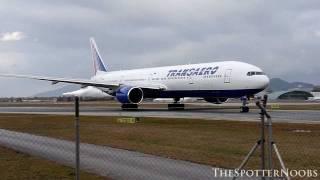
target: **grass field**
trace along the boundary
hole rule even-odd
[[[32,102],[14,103],[0,102],[0,107],[68,107],[72,108],[74,106],[72,102],[60,102],[56,103],[52,102]],[[279,109],[273,109],[276,110],[320,110],[320,103],[307,102],[301,101],[303,102],[299,102],[293,103],[294,102],[286,103],[281,102],[277,103],[272,103],[274,104],[278,104],[279,105]],[[192,108],[190,109],[197,108],[224,109],[238,109],[241,105],[240,101],[239,103],[235,103],[231,104],[228,103],[219,105],[211,104],[203,104],[201,105],[193,103],[188,103],[186,104],[186,108]],[[81,104],[82,106],[99,107],[105,107],[120,108],[120,104],[114,101],[91,101],[93,102],[87,101],[88,102],[82,101]],[[163,103],[144,103],[139,106],[139,108],[167,108],[167,104]],[[253,109],[256,109],[255,103],[252,101],[249,106]],[[268,105],[268,109],[270,109],[272,105]]]
[[[234,168],[238,166],[259,137],[259,124],[252,122],[211,121],[192,119],[140,118],[140,122],[133,124],[124,124],[118,123],[116,117],[81,117],[81,142],[104,145],[119,148],[132,150],[177,159],[179,159],[211,165],[217,167]],[[289,169],[300,168],[320,169],[320,125],[275,123],[274,126],[275,139]],[[59,138],[64,139],[73,140],[74,128],[73,116],[39,115],[28,115],[0,114],[0,128]],[[258,153],[247,166],[253,168],[258,168]]]
[[[4,148],[0,147],[0,179],[5,180],[19,180],[23,179],[42,180],[44,179],[49,180],[54,180],[59,179],[61,180],[74,179],[74,169],[65,166],[59,165],[53,162],[42,159],[17,152]],[[98,180],[103,178],[95,175],[84,172],[81,172],[80,176],[82,179],[86,179],[90,180],[93,179]]]

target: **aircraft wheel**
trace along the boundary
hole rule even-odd
[[[239,112],[244,113],[248,113],[250,108],[246,106],[242,106],[244,107],[241,107],[241,111]]]
[[[123,109],[121,110],[137,110],[138,108],[138,104],[122,104],[121,108]]]
[[[184,104],[181,104],[177,103],[179,104],[174,103],[172,104],[168,104],[168,110],[184,110],[184,106],[185,108]]]

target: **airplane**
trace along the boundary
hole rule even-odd
[[[68,97],[78,96],[79,97],[83,97],[100,98],[104,98],[113,99],[113,96],[112,96],[97,88],[90,86],[86,86],[88,87],[85,87],[75,91],[63,93],[62,95]]]
[[[94,39],[90,37],[90,42],[94,71],[94,76],[89,79],[59,78],[39,76],[8,74],[2,74],[0,76],[4,77],[25,78],[52,82],[52,84],[63,83],[79,84],[84,87],[89,86],[95,87],[112,96],[120,103],[123,110],[134,109],[138,109],[138,105],[146,98],[156,99],[157,98],[174,98],[174,103],[168,104],[168,109],[184,109],[184,104],[178,102],[179,100],[186,97],[191,98],[202,98],[208,102],[218,104],[225,102],[230,98],[239,98],[245,96],[251,96],[264,90],[269,84],[269,77],[258,67],[244,62],[236,61],[227,61],[181,65],[128,70],[114,71],[108,71],[108,66],[106,66],[101,56],[98,48]],[[249,107],[242,107],[245,112],[249,111]]]

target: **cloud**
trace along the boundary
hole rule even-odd
[[[316,37],[320,37],[320,30],[318,30],[314,32],[314,34]]]
[[[27,36],[22,32],[17,31],[13,32],[8,32],[1,34],[0,41],[18,41],[23,39]]]
[[[27,1],[12,0],[1,3],[0,12],[1,32],[11,32],[0,35],[0,42],[6,40],[20,40],[28,36],[28,41],[22,41],[18,43],[0,43],[0,73],[4,72],[63,77],[86,78],[93,74],[89,43],[89,37],[94,36],[104,60],[111,70],[141,68],[164,65],[171,65],[229,60],[241,60],[259,66],[271,77],[279,77],[291,81],[304,81],[319,84],[320,68],[319,58],[320,36],[320,0],[314,0],[302,1],[298,0],[268,1],[204,0],[200,1],[194,0],[187,1],[181,0],[142,0],[132,1],[120,0],[116,1],[86,0],[59,0],[51,1],[31,0]],[[3,88],[0,95],[30,95],[47,87],[47,83],[40,83],[33,81],[24,84],[24,92],[19,91],[21,82],[11,78],[10,88]],[[13,94],[13,89],[17,89],[16,94]],[[20,30],[15,33],[11,30]]]

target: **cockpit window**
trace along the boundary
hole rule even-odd
[[[247,76],[260,75],[265,75],[265,73],[264,72],[250,71],[252,72],[248,72],[247,75]]]

